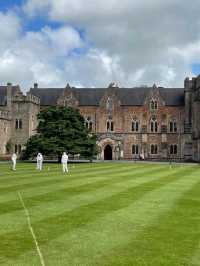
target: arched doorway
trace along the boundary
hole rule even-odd
[[[112,149],[110,145],[107,145],[104,150],[104,160],[112,160]]]

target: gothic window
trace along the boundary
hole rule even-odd
[[[176,144],[174,145],[175,144],[171,145],[170,146],[170,155],[177,155],[178,151],[178,148]]]
[[[85,126],[89,129],[87,130],[92,131],[93,127],[93,123],[91,117],[87,117],[85,120]]]
[[[139,121],[135,119],[132,121],[132,131],[134,132],[138,132],[139,130]]]
[[[156,144],[151,144],[151,154],[153,155],[157,155],[158,153],[158,145]]]
[[[170,121],[169,125],[169,129],[170,133],[176,133],[177,131],[177,122],[175,121]]]
[[[158,123],[156,118],[152,118],[150,124],[150,131],[154,133],[158,132]]]
[[[139,146],[134,144],[133,146],[132,144],[132,154],[134,155],[138,155],[139,153]]]
[[[107,131],[109,132],[113,132],[114,130],[114,124],[112,120],[108,120],[107,123]]]
[[[157,110],[158,108],[158,102],[155,100],[151,100],[150,105],[150,109],[153,110]]]

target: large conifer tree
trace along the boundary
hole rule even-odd
[[[37,135],[32,136],[28,141],[26,145],[26,149],[24,153],[24,157],[27,158],[34,157],[39,151],[46,155],[51,155],[56,156],[60,158],[62,153],[65,151],[71,155],[80,154],[81,157],[93,159],[97,152],[96,143],[96,137],[94,134],[90,134],[84,123],[84,118],[80,114],[78,110],[70,107],[49,107],[49,108],[42,110],[38,115],[39,124],[37,130]]]

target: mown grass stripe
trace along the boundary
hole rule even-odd
[[[14,185],[2,186],[0,188],[0,193],[2,193],[5,191],[9,192],[10,191],[14,191],[21,190],[25,189],[27,184],[27,187],[29,187],[29,185],[33,185],[35,184],[31,182],[34,181],[35,181],[35,177],[27,180],[29,181],[28,182],[22,183],[20,182],[20,178],[17,180],[21,183],[19,184]],[[106,174],[110,172],[113,173],[115,169],[111,168],[109,170],[107,169],[102,169],[102,171],[99,171],[97,170],[90,173],[86,172],[82,172],[77,175],[76,176],[76,180],[77,178],[90,177],[88,176],[93,177],[98,171],[98,174]],[[57,180],[58,182],[63,180],[66,182],[67,182],[71,179],[72,181],[74,178],[74,174],[72,173],[64,175],[62,172],[62,174],[58,174],[58,172],[56,176],[53,180],[56,182]],[[45,177],[49,178],[45,181],[42,181],[42,183],[42,184],[47,181],[47,182],[53,177],[50,177],[50,173],[46,173],[46,177],[44,174],[45,173],[40,173],[40,175],[43,179]],[[125,166],[120,169],[126,170],[125,169],[127,168]],[[37,182],[38,180],[37,181],[36,179],[36,183],[40,184],[41,182]],[[24,185],[24,188],[22,186]],[[19,186],[20,186],[22,187],[18,187]],[[33,173],[32,174],[33,176]]]
[[[42,193],[41,195],[24,198],[26,199],[26,203],[29,208],[35,206],[43,204],[45,204],[52,201],[54,202],[58,200],[67,200],[71,198],[73,196],[75,196],[79,194],[91,192],[106,187],[110,185],[115,186],[113,185],[120,183],[123,187],[123,183],[133,179],[134,178],[141,178],[144,174],[148,173],[148,175],[156,173],[157,169],[148,170],[144,171],[144,168],[142,172],[141,173],[141,169],[137,171],[135,171],[130,177],[130,172],[128,172],[124,173],[124,170],[118,171],[118,176],[113,176],[113,172],[112,174],[112,178],[108,178],[108,173],[103,179],[97,180],[92,180],[93,182],[80,185],[77,186],[77,182],[76,184],[72,183],[73,184],[64,188],[58,190],[54,190],[48,193]],[[14,200],[6,202],[0,203],[0,215],[1,215],[22,209],[17,200]],[[165,170],[164,168],[160,169],[160,173]]]
[[[62,166],[57,164],[55,165],[49,164],[44,167],[42,172],[38,171],[37,172],[35,167],[27,167],[27,165],[23,164],[22,164],[20,169],[16,169],[18,170],[15,172],[12,171],[7,169],[3,174],[1,171],[0,179],[1,183],[3,181],[8,181],[7,177],[12,177],[11,181],[14,180],[15,180],[15,175],[17,178],[22,175],[22,177],[22,179],[27,177],[24,177],[23,176],[24,173],[28,176],[33,174],[33,170],[36,176],[41,176],[41,175],[49,172],[52,173],[62,173]],[[74,172],[82,171],[86,171],[91,172],[95,170],[95,171],[101,169],[105,170],[106,169],[112,168],[114,167],[113,164],[109,164],[105,166],[102,165],[92,164],[86,168],[79,168],[81,167],[74,164],[69,166],[69,169]],[[6,178],[2,178],[5,176],[6,176]]]
[[[159,215],[159,218],[151,225],[145,228],[130,241],[124,245],[113,250],[104,257],[101,261],[101,265],[105,265],[109,262],[112,266],[116,263],[123,266],[124,260],[119,258],[121,254],[125,255],[127,257],[126,262],[130,265],[170,265],[174,266],[179,265],[192,265],[193,252],[199,243],[200,237],[200,199],[199,195],[200,187],[200,181],[194,178],[191,184],[195,181],[195,184],[182,193],[180,197],[172,206],[163,213]],[[118,254],[118,256],[113,257],[113,254]],[[141,258],[141,260],[135,260],[135,258]]]
[[[107,177],[104,177],[106,176],[99,173],[101,172],[96,172],[94,176],[93,175],[89,176],[87,175],[89,174],[85,173],[85,176],[76,175],[72,174],[71,176],[66,176],[68,177],[62,175],[61,179],[65,180],[63,182],[65,183],[60,182],[55,184],[50,184],[46,186],[45,187],[45,191],[42,185],[40,189],[38,186],[36,191],[35,188],[30,185],[26,190],[28,191],[28,195],[39,195],[44,193],[44,191],[48,192],[49,191],[53,191],[56,189],[63,188],[63,184],[66,188],[66,186],[76,185],[76,183],[79,185],[85,184],[87,183],[88,184],[94,181],[98,180],[102,180],[102,176],[107,179],[107,178],[112,176],[112,175],[116,176],[116,172],[112,171],[111,172],[107,172]],[[0,202],[6,202],[6,198],[8,202],[10,198],[12,200],[14,199],[12,191],[6,193],[6,197],[5,198],[5,194],[0,194]],[[57,178],[55,177],[49,176],[50,180],[54,180]],[[154,168],[148,167],[149,171],[150,170]],[[123,171],[126,172],[128,174],[130,171],[131,170],[127,171]],[[160,168],[155,168],[159,171]],[[139,170],[137,170],[133,172],[135,173]],[[117,174],[120,174],[119,170]],[[19,179],[19,183],[20,185],[20,181]],[[121,170],[123,170],[122,167]],[[139,168],[138,168],[138,169],[142,170]],[[144,169],[143,167],[142,171]]]
[[[140,198],[154,190],[158,190],[159,188],[175,181],[183,176],[187,175],[191,169],[182,169],[176,177],[160,178],[156,180],[138,186],[134,188],[127,189],[126,191],[119,193],[111,197],[96,202],[92,204],[82,206],[71,211],[58,215],[44,219],[33,224],[34,228],[37,228],[37,232],[36,235],[40,238],[40,243],[45,245],[50,241],[66,233],[86,225],[102,217],[103,217],[111,212],[115,212],[127,207],[132,204]],[[10,246],[14,243],[16,246],[16,241],[19,243],[12,254],[6,254],[13,257],[17,256],[26,250],[28,251],[30,247],[28,245],[24,246],[24,245],[20,243],[21,235],[24,235],[24,231],[17,231],[19,232],[14,232],[4,235],[0,235],[1,240],[0,245],[0,250],[5,241],[5,239],[9,239]]]
[[[29,212],[25,205],[23,198],[20,192],[18,192],[18,196],[23,208],[24,209],[27,220],[28,226],[34,242],[36,247],[37,252],[39,256],[41,265],[44,266],[45,266],[45,263],[42,252],[41,252],[38,241],[33,228],[32,226],[30,217]]]
[[[160,250],[155,248],[155,253],[146,257],[145,261],[142,254],[151,249],[151,244],[144,246],[136,240],[134,245],[128,245],[133,239],[137,239],[140,235],[142,241],[154,239],[154,235],[153,234],[148,237],[148,227],[153,224],[156,232],[156,225],[160,223],[160,221],[164,224],[165,219],[162,219],[173,207],[178,200],[183,197],[184,193],[199,184],[200,180],[197,170],[188,175],[169,184],[157,190],[152,191],[129,206],[113,213],[108,213],[108,215],[96,220],[95,222],[87,224],[86,227],[81,227],[71,231],[61,236],[48,244],[48,249],[45,253],[49,254],[48,259],[49,265],[53,265],[55,259],[51,255],[52,246],[56,245],[60,250],[60,254],[62,254],[62,260],[67,261],[71,265],[108,265],[135,265],[139,266],[146,265],[167,265],[171,266],[184,265],[190,265],[190,263],[169,263],[167,261],[159,260],[159,256],[162,257],[168,249],[167,245],[160,253]],[[157,233],[157,238],[159,241],[158,246],[165,243],[165,239]],[[69,250],[67,252],[63,253],[63,243],[65,243],[65,250]],[[176,252],[171,251],[171,256],[176,256]],[[134,250],[138,248],[139,253],[135,255]],[[152,264],[151,258],[155,259]],[[178,229],[178,224],[175,228]],[[121,250],[122,247],[126,247]]]

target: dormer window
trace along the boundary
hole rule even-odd
[[[153,110],[157,110],[158,108],[158,102],[157,101],[152,99],[150,103],[150,109]]]

